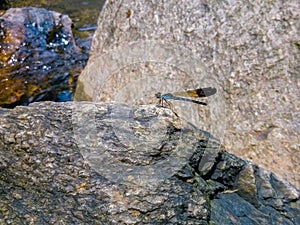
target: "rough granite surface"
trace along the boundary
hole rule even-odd
[[[295,225],[300,223],[299,191],[290,184],[270,172],[226,152],[219,142],[208,133],[182,121],[170,110],[152,105],[136,107],[126,105],[102,103],[78,103],[74,102],[64,103],[43,102],[13,109],[0,109],[0,224],[119,224],[182,224],[225,225],[236,224],[240,225],[251,224]],[[117,163],[104,164],[108,161]]]
[[[224,97],[225,108],[220,110],[224,116],[218,118],[224,133],[206,129],[222,140],[228,151],[259,164],[300,187],[300,144],[300,90],[300,22],[300,4],[299,0],[251,1],[244,0],[222,1],[205,0],[195,1],[132,1],[128,0],[120,1],[111,0],[106,2],[100,14],[97,30],[93,42],[88,66],[80,76],[76,96],[76,100],[108,101],[112,100],[132,103],[134,96],[136,104],[153,102],[154,93],[160,91],[177,91],[206,85],[205,78],[215,80],[215,85]],[[178,64],[191,56],[202,62],[198,75],[191,75],[191,70],[195,65],[183,68]],[[195,118],[196,123],[200,120],[195,113],[187,119]],[[157,44],[147,45],[142,41],[150,41]],[[203,75],[203,66],[207,68],[207,73]],[[187,49],[185,51],[177,50],[183,48]]]

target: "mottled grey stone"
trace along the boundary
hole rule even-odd
[[[210,131],[219,138],[230,152],[253,161],[274,172],[300,188],[298,171],[300,170],[299,137],[300,132],[299,95],[300,84],[299,61],[300,57],[299,44],[300,17],[298,0],[254,1],[241,0],[223,1],[202,0],[198,1],[132,1],[128,0],[120,1],[107,1],[100,14],[98,26],[93,42],[88,65],[80,77],[75,98],[79,100],[106,101],[114,100],[129,103],[141,104],[153,102],[154,92],[170,92],[211,85],[218,87],[218,93],[223,95],[225,107],[218,108],[213,113],[219,122]],[[201,120],[190,106],[186,118],[198,126]],[[182,115],[187,111],[185,106]]]
[[[207,132],[201,130],[183,121],[170,110],[152,105],[146,106],[134,106],[106,103],[71,102],[67,103],[40,102],[32,104],[27,107],[17,107],[13,109],[0,109],[0,224],[186,224],[299,224],[299,191],[295,188],[275,175],[234,156],[226,152],[222,146],[217,145],[218,141]],[[204,173],[200,165],[202,160],[207,160],[206,149],[210,151],[214,145],[216,154],[208,159],[211,163]],[[258,196],[254,205],[249,200],[249,196]],[[247,180],[254,188],[245,187]],[[101,165],[108,171],[104,171]]]

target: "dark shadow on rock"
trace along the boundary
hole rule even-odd
[[[134,107],[122,105],[103,103],[72,102],[64,103],[43,102],[13,109],[0,109],[0,224],[19,224],[23,223],[50,224],[62,223],[71,224],[223,224],[299,224],[299,191],[270,172],[265,170],[226,152],[216,139],[207,133],[183,122],[168,109],[149,106]]]

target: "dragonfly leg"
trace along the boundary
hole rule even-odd
[[[163,98],[159,98],[159,101],[156,106],[159,107],[163,107]]]
[[[163,98],[161,98],[161,107],[167,108],[171,110],[178,118],[179,116],[176,112],[172,103]],[[166,105],[167,106],[164,106],[164,102]]]

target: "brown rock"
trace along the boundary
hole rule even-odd
[[[20,104],[25,105],[31,102],[41,100],[55,100],[59,101],[60,95],[65,91],[71,95],[74,83],[74,77],[76,77],[85,63],[86,57],[81,50],[76,44],[71,29],[72,21],[68,16],[41,8],[11,8],[4,13],[0,18],[0,106],[11,107]]]
[[[299,191],[287,182],[279,178],[274,174],[226,152],[209,133],[198,129],[177,117],[171,110],[151,105],[141,106],[129,106],[124,104],[71,102],[65,103],[42,102],[12,109],[0,109],[0,224],[20,224],[24,223],[47,224],[185,224],[239,224],[262,224],[287,225],[300,224]],[[202,160],[211,162],[206,167]],[[249,197],[256,196],[255,202]]]

